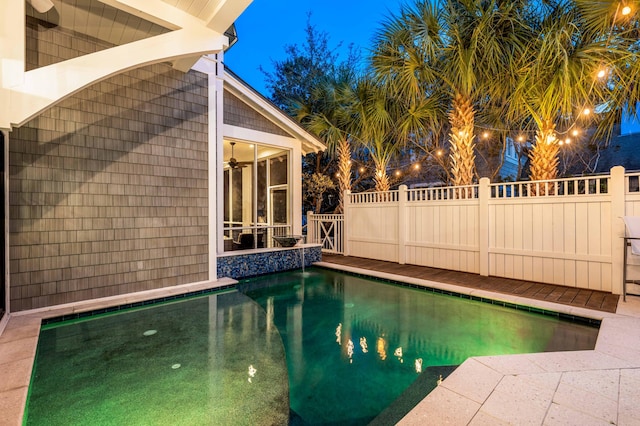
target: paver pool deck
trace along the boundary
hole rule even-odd
[[[595,350],[482,357],[469,358],[401,420],[400,425],[582,425],[640,425],[640,297],[630,296],[616,303],[606,293],[580,297],[573,291],[574,297],[558,295],[564,288],[550,288],[523,282],[512,285],[499,278],[483,278],[475,284],[469,284],[462,275],[445,271],[422,269],[423,273],[407,272],[407,265],[382,266],[337,256],[325,256],[318,265],[465,294],[601,320],[601,325]],[[39,332],[41,319],[189,292],[232,284],[234,280],[222,279],[217,281],[162,289],[6,315],[0,324],[0,425],[21,425]],[[385,268],[398,267],[395,273],[385,272]],[[556,301],[550,302],[549,296],[555,291]]]

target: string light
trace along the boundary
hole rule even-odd
[[[600,69],[597,74],[597,77],[601,79],[605,77],[606,73],[607,72],[603,69]]]
[[[621,13],[624,16],[626,16],[630,14],[631,12],[631,7],[627,5],[622,8]]]
[[[420,164],[415,164],[414,167],[415,170],[419,170],[420,168]]]
[[[486,139],[489,137],[489,133],[485,131],[482,135],[483,138]]]

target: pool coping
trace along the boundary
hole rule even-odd
[[[550,424],[562,424],[562,418],[582,418],[584,424],[609,421],[619,424],[640,422],[640,415],[633,409],[640,404],[640,396],[633,393],[640,380],[640,333],[632,334],[628,330],[640,330],[640,297],[630,297],[619,305],[618,311],[614,314],[459,286],[325,262],[317,262],[318,266],[462,294],[602,321],[595,350],[590,351],[558,352],[469,358],[399,422],[404,425],[448,424],[507,424],[511,423]],[[199,291],[233,286],[237,281],[227,278],[222,278],[217,281],[190,284],[9,314],[5,329],[0,338],[0,376],[6,378],[0,386],[0,424],[21,426],[42,319],[133,303]],[[616,399],[597,390],[605,380],[618,374]],[[614,401],[616,406],[614,417],[610,408]]]

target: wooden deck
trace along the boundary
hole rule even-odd
[[[326,262],[382,272],[434,281],[518,296],[607,312],[615,313],[620,296],[605,292],[512,279],[497,277],[486,277],[475,274],[411,265],[401,264],[362,258],[323,253],[322,261]]]

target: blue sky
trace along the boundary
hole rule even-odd
[[[259,70],[260,65],[271,72],[273,60],[285,59],[284,46],[294,44],[302,46],[304,42],[307,13],[312,12],[311,23],[320,31],[326,32],[329,37],[329,47],[334,48],[342,41],[341,52],[346,52],[347,46],[352,43],[362,49],[362,54],[366,55],[372,37],[375,31],[391,12],[397,12],[402,4],[401,0],[254,0],[236,22],[238,41],[225,55],[224,62],[231,70],[264,95],[268,95],[264,85],[264,76]]]

